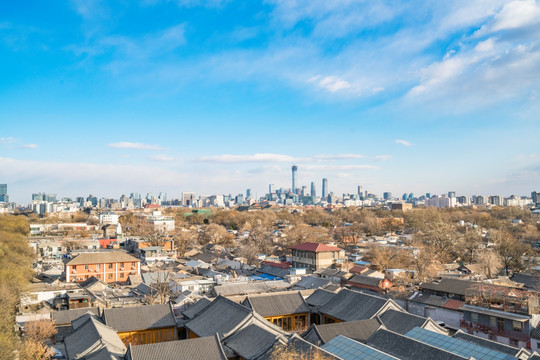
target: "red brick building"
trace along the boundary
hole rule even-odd
[[[140,275],[140,260],[122,251],[107,251],[109,252],[86,253],[82,253],[65,264],[65,272],[66,282],[81,282],[93,276],[106,283],[121,282],[127,282],[129,275]]]

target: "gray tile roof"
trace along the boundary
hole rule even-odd
[[[351,278],[347,281],[349,282],[376,287],[378,287],[380,282],[382,279],[372,277],[363,275],[361,274],[356,274]]]
[[[313,276],[304,276],[300,281],[294,284],[293,289],[297,290],[298,289],[302,290],[303,289],[314,289],[323,288],[333,283],[332,282],[331,280]]]
[[[256,269],[257,272],[274,276],[283,278],[284,277],[288,275],[289,275],[289,270],[276,267],[268,265],[262,265],[260,268]]]
[[[159,343],[131,346],[126,357],[132,360],[152,360],[156,359],[163,360],[176,360],[180,359],[199,360],[227,360],[218,336],[206,337],[184,340],[179,340]]]
[[[292,286],[288,282],[281,280],[277,281],[263,281],[259,282],[237,283],[231,282],[233,283],[224,284],[214,287],[214,292],[218,295],[228,296],[237,295],[243,295],[255,293],[261,293],[273,291],[286,289]]]
[[[76,329],[85,323],[88,319],[88,318],[93,317],[99,321],[101,321],[101,319],[95,314],[89,311],[90,312],[88,312],[76,319],[71,322],[71,326],[72,330],[75,330]]]
[[[381,322],[376,318],[373,319],[361,320],[329,324],[313,325],[301,336],[306,340],[315,345],[319,346],[330,341],[339,335],[342,335],[360,341],[365,341],[373,335],[381,326]]]
[[[203,297],[188,308],[186,310],[182,311],[182,315],[187,318],[190,319],[194,318],[196,314],[197,314],[201,311],[212,302],[212,301],[205,297]]]
[[[175,327],[176,325],[175,317],[170,305],[167,302],[166,304],[154,305],[149,305],[133,307],[105,309],[103,312],[103,317],[105,324],[120,332],[125,331],[141,330],[158,328]]]
[[[391,309],[378,316],[386,328],[390,330],[398,333],[404,335],[409,331],[416,327],[422,327],[423,325],[428,319],[420,316],[409,313],[394,310]]]
[[[211,336],[217,333],[221,336],[227,333],[233,329],[244,320],[249,317],[251,313],[251,309],[230,300],[221,296],[218,296],[207,306],[191,320],[186,323],[185,327],[200,337]]]
[[[254,310],[259,314],[265,317],[268,316],[274,316],[292,314],[309,313],[310,309],[299,292],[292,292],[288,293],[285,293],[257,296],[248,296],[242,304]]]
[[[115,330],[105,325],[93,317],[89,317],[86,322],[79,326],[71,335],[67,336],[64,340],[66,355],[69,360],[76,359],[120,359],[125,353],[127,349],[117,334]]]
[[[538,291],[540,290],[540,276],[532,274],[514,274],[511,279],[513,281],[517,283],[521,283],[524,284],[525,288]]]
[[[266,352],[269,348],[273,347],[274,343],[281,340],[284,344],[286,340],[283,335],[275,331],[270,330],[268,327],[264,327],[257,323],[253,323],[235,332],[230,336],[223,340],[223,345],[228,347],[241,357],[245,359],[252,359]]]
[[[63,325],[71,325],[72,321],[89,312],[99,316],[99,308],[79,308],[81,309],[76,309],[60,311],[51,311],[51,317],[54,322],[56,326]]]
[[[391,331],[383,329],[380,329],[369,338],[366,344],[372,347],[403,360],[456,360],[467,359],[465,358],[443,350],[412,339]]]
[[[308,342],[297,335],[298,334],[293,334],[289,339],[286,345],[286,349],[289,350],[294,351],[295,353],[304,355],[306,358],[311,359],[313,354],[318,353],[322,354],[325,360],[339,360],[341,359],[335,356],[323,349]],[[279,351],[283,345],[279,343],[275,343],[273,348],[269,349],[266,353],[257,358],[257,360],[274,360],[277,358],[273,354],[274,351]]]
[[[391,307],[400,308],[390,300],[376,296],[346,289],[342,289],[332,300],[320,308],[319,312],[321,313],[343,321],[350,321],[368,319],[374,316],[385,308],[387,304]]]
[[[336,294],[336,293],[327,290],[321,289],[316,289],[311,295],[306,298],[306,303],[311,306],[318,307],[322,306],[326,304],[331,300],[333,299]]]
[[[83,253],[79,254],[65,265],[72,265],[95,264],[105,263],[126,262],[140,262],[140,260],[122,251],[109,251],[105,252]]]
[[[517,348],[507,345],[490,340],[477,336],[466,333],[459,329],[452,337],[459,339],[479,345],[483,347],[498,351],[510,355],[514,356],[520,351]]]
[[[442,278],[439,283],[424,283],[420,284],[420,289],[428,289],[433,291],[437,291],[444,292],[452,294],[465,295],[465,290],[472,285],[476,284],[476,282],[466,280],[462,280],[449,278]]]

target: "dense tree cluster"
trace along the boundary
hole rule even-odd
[[[21,344],[14,327],[15,322],[16,306],[19,300],[19,294],[27,285],[32,276],[32,269],[33,253],[28,244],[27,237],[29,230],[28,220],[23,216],[0,216],[0,350],[0,360],[15,358],[14,352],[20,348]]]
[[[250,263],[255,263],[258,253],[281,255],[286,248],[304,242],[335,243],[341,247],[352,246],[359,240],[396,232],[405,235],[405,243],[398,247],[370,244],[365,250],[366,259],[371,262],[376,269],[403,268],[415,270],[421,280],[437,275],[444,264],[455,262],[479,265],[487,277],[495,276],[502,268],[508,273],[525,271],[531,267],[535,259],[533,245],[540,242],[540,226],[536,217],[527,209],[507,207],[488,209],[459,208],[449,209],[421,208],[405,212],[397,212],[383,209],[343,208],[328,210],[320,208],[305,209],[272,209],[249,211],[214,209],[210,212],[188,213],[186,209],[178,210],[168,209],[168,215],[175,216],[177,230],[167,236],[173,238],[180,256],[195,244],[202,246],[213,244],[228,248],[234,248]],[[122,226],[131,234],[149,237],[147,228],[137,222],[135,216],[128,212],[121,217]],[[511,222],[518,219],[522,222]]]

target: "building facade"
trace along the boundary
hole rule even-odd
[[[66,282],[82,282],[93,276],[106,283],[123,282],[128,281],[129,275],[140,275],[140,260],[132,256],[120,251],[109,251],[111,252],[88,253],[82,253],[65,264],[65,274]]]
[[[322,268],[333,267],[337,264],[341,264],[345,259],[345,252],[343,249],[333,246],[316,243],[304,243],[291,247],[292,253],[292,259],[293,267],[298,268],[305,268],[314,271]]]

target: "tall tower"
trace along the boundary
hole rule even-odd
[[[316,191],[315,182],[311,182],[311,194],[309,194],[313,197],[316,197]]]
[[[325,198],[328,196],[328,180],[327,178],[323,178],[322,181],[322,197]]]
[[[292,193],[296,194],[296,175],[298,167],[295,165],[293,165],[292,168]]]

